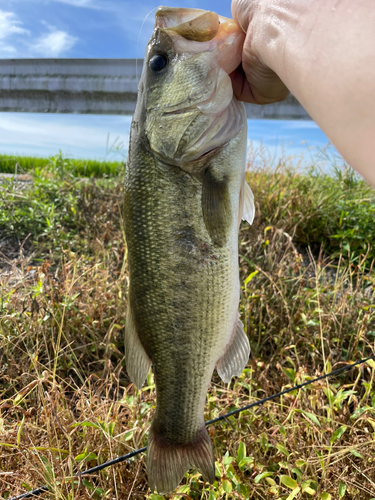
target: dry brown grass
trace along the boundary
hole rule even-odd
[[[146,387],[137,392],[127,377],[123,353],[123,334],[127,281],[126,255],[121,214],[121,181],[81,183],[48,179],[37,188],[59,193],[62,201],[55,213],[60,225],[29,238],[33,243],[15,256],[4,256],[1,273],[0,352],[0,497],[7,498],[48,483],[50,490],[43,498],[95,499],[160,498],[148,490],[144,455],[88,477],[72,478],[76,473],[145,445],[155,402],[153,378],[150,373]],[[371,353],[375,336],[374,275],[366,255],[350,258],[344,250],[339,258],[304,246],[299,235],[308,229],[308,221],[314,218],[313,194],[302,199],[296,186],[292,187],[289,202],[285,193],[292,179],[287,175],[258,172],[251,180],[259,212],[253,227],[243,226],[240,237],[240,267],[243,286],[240,310],[254,352],[243,375],[225,386],[215,373],[206,408],[207,420],[315,376],[336,369]],[[217,460],[217,484],[206,486],[197,472],[187,474],[179,491],[167,498],[208,499],[305,499],[309,498],[359,500],[375,498],[375,392],[373,386],[375,363],[370,363],[332,379],[315,384],[263,406],[249,410],[209,428]]]

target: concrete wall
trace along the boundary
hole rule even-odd
[[[57,113],[98,114],[128,115],[134,112],[137,93],[138,80],[142,70],[143,60],[127,59],[0,59],[0,111]],[[293,96],[289,96],[287,100],[281,103],[262,106],[252,105],[246,105],[247,114],[248,118],[291,119],[311,119]]]

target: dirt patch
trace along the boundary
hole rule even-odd
[[[24,264],[29,262],[33,254],[34,250],[30,235],[21,241],[17,236],[7,234],[4,228],[0,228],[0,268],[2,276],[6,273],[13,272],[16,268],[20,268]]]

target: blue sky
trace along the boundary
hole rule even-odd
[[[154,9],[160,5],[160,1],[147,0],[134,2],[115,0],[0,0],[0,58],[47,58],[51,57],[78,58],[128,58],[143,57],[144,49],[152,31],[154,19]],[[115,141],[122,146],[122,152],[126,154],[131,117],[121,116],[66,115],[15,113],[0,113],[0,153],[18,154],[49,155],[56,154],[60,148],[63,153],[74,157],[101,158],[106,157],[108,133],[110,144]],[[296,121],[249,120],[249,137],[256,149],[261,141],[268,149],[271,158],[276,159],[283,149],[289,155],[298,155],[302,153],[308,158],[327,144],[328,140],[314,122]],[[168,6],[185,7],[196,7],[215,11],[222,15],[230,17],[230,0],[180,0],[176,2],[168,0]]]
[[[85,58],[98,57],[127,57],[132,58],[137,56],[137,42],[139,37],[138,57],[143,57],[144,49],[153,28],[153,10],[160,5],[161,1],[143,0],[139,1],[115,0],[0,0],[0,58],[17,57],[81,57]],[[180,0],[176,2],[168,0],[168,5],[178,7],[197,7],[208,10],[214,10],[222,15],[230,17],[230,0]]]

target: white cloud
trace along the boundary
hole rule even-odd
[[[58,57],[64,53],[68,52],[75,44],[78,39],[64,31],[60,30],[54,30],[47,34],[42,35],[37,39],[36,43],[31,46],[31,51],[36,54],[40,55],[44,57]]]
[[[16,57],[17,53],[17,49],[13,46],[2,42],[0,40],[0,58],[3,58]]]
[[[0,39],[4,40],[12,35],[16,34],[21,35],[29,35],[30,32],[22,27],[22,22],[18,18],[16,14],[12,12],[8,12],[0,10]]]
[[[33,56],[52,57],[58,57],[67,52],[74,46],[78,39],[66,32],[55,28],[48,25],[49,32],[38,37],[35,42],[30,44],[30,40],[31,32],[23,27],[23,23],[15,13],[0,10],[0,58]],[[65,0],[78,5],[91,2],[91,0]]]
[[[95,0],[50,0],[54,2],[64,3],[75,7],[88,8],[101,8],[96,4]]]
[[[16,57],[17,53],[17,49],[14,45],[14,41],[18,38],[23,38],[31,33],[22,27],[22,22],[18,18],[16,14],[12,12],[7,12],[0,9],[0,57],[7,58],[12,57]]]

